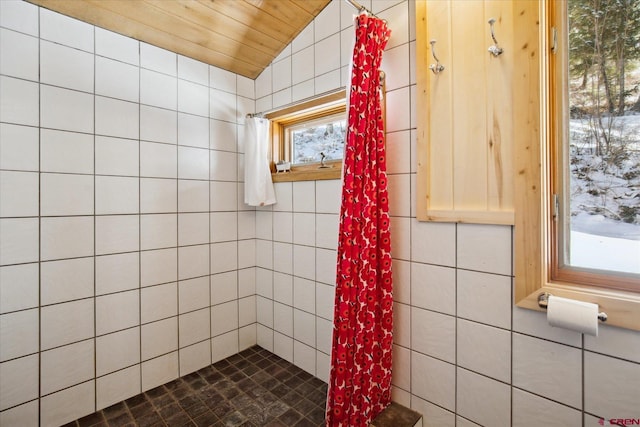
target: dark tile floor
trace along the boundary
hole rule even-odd
[[[68,424],[77,427],[170,426],[283,427],[324,426],[324,418],[327,384],[288,362],[260,347],[256,346],[181,378],[138,395]]]

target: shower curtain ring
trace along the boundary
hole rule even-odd
[[[434,46],[437,40],[433,39],[430,42],[431,48],[431,52],[433,57],[436,61],[436,63],[430,65],[429,68],[434,74],[438,74],[443,71],[445,67],[441,65],[439,60],[436,55]]]
[[[490,26],[490,33],[492,38],[494,42],[494,45],[490,46],[487,50],[495,57],[497,57],[502,54],[504,50],[500,47],[498,46],[498,42],[495,36],[494,27],[496,20],[495,18],[490,18],[488,22]]]

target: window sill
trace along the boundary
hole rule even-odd
[[[325,168],[320,168],[316,165],[292,167],[291,171],[287,172],[271,173],[273,183],[280,182],[311,181],[340,179],[342,168],[341,162],[333,162],[328,164],[329,167]]]
[[[638,293],[619,291],[609,289],[543,281],[543,285],[521,299],[516,296],[516,305],[522,308],[526,308],[540,311],[544,311],[538,305],[538,296],[543,293],[549,293],[553,295],[570,299],[598,304],[599,310],[604,312],[608,315],[608,320],[602,324],[640,331],[640,296]]]

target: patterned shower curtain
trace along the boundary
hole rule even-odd
[[[344,157],[342,199],[340,221],[331,368],[327,404],[326,426],[366,427],[390,403],[392,352],[392,284],[386,162],[379,70],[383,51],[391,33],[384,20],[361,13],[357,18],[348,114],[348,130]]]

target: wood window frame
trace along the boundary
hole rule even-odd
[[[550,72],[551,68],[551,22],[555,17],[554,0],[537,1],[517,0],[514,5],[514,45],[518,47],[515,52],[514,84],[516,88],[513,99],[514,111],[514,128],[520,130],[514,135],[515,152],[514,161],[516,174],[514,246],[515,258],[515,302],[520,307],[539,310],[538,301],[539,295],[546,292],[554,295],[598,304],[600,311],[606,312],[608,316],[606,324],[640,331],[640,288],[637,292],[599,286],[576,280],[575,273],[558,277],[552,275],[557,248],[554,249],[553,203],[554,185],[558,185],[558,180],[553,178],[555,171],[554,161],[558,160],[553,143],[559,128],[554,121],[555,115],[563,113],[557,109],[559,99],[549,88],[558,83]]]
[[[270,162],[273,182],[289,182],[313,180],[321,180],[340,179],[342,171],[342,159],[327,161],[328,168],[319,168],[319,162],[306,165],[291,165],[291,172],[276,172],[275,164],[279,161],[291,161],[291,149],[285,145],[285,132],[288,126],[308,120],[313,120],[343,112],[346,119],[346,91],[342,90],[267,114],[265,117],[271,121],[271,141]]]

